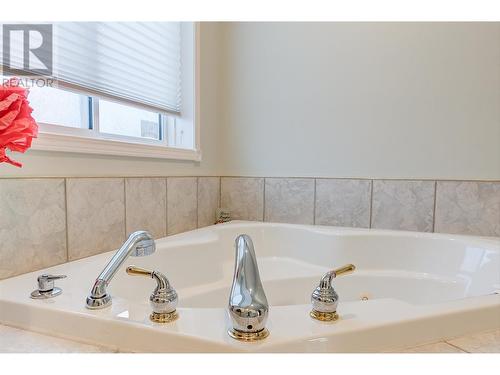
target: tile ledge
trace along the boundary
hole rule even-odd
[[[460,353],[464,354],[475,353],[500,353],[500,329],[492,330],[480,332],[441,341],[419,345],[398,350],[391,350],[386,353],[403,353],[407,354],[414,353]]]
[[[112,353],[117,350],[97,345],[87,344],[72,340],[26,330],[0,324],[0,353]]]

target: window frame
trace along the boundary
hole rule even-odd
[[[182,95],[182,102],[181,115],[162,113],[142,105],[103,97],[102,99],[160,113],[163,119],[160,130],[164,135],[163,140],[157,140],[121,135],[102,133],[98,132],[99,99],[91,93],[61,82],[57,83],[59,87],[92,98],[90,105],[93,118],[92,123],[98,126],[94,129],[75,128],[43,123],[39,123],[39,135],[33,142],[32,149],[36,150],[62,152],[153,158],[201,161],[199,101],[200,76],[199,72],[200,50],[199,22],[188,23],[184,22],[181,25],[181,57],[183,61],[181,73]],[[186,122],[193,127],[193,149],[168,146],[166,132],[166,117],[175,117],[176,123]]]

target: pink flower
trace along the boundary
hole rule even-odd
[[[0,163],[6,162],[18,167],[22,167],[22,164],[11,159],[6,154],[7,149],[13,151],[23,153],[31,147],[32,139],[37,137],[38,131],[38,125],[31,115],[33,110],[29,105],[27,98],[29,91],[25,88],[19,86],[17,79],[13,78],[0,87]]]

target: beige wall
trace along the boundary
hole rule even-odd
[[[219,31],[220,27],[214,23],[203,23],[200,30],[201,38],[201,83],[201,132],[202,162],[174,161],[170,160],[113,156],[102,156],[68,153],[59,153],[28,150],[26,155],[14,154],[13,158],[24,163],[24,167],[20,169],[7,165],[0,165],[0,177],[69,176],[117,176],[192,175],[218,175],[218,135],[217,111],[218,105],[218,61]]]
[[[324,23],[229,23],[223,27],[223,45],[224,57],[222,93],[223,116],[221,168],[225,175],[362,177],[391,178],[500,179],[500,23],[453,24],[449,23],[380,24]]]
[[[0,165],[0,177],[71,176],[204,175],[410,178],[461,179],[500,179],[500,23],[368,24],[338,23],[201,23],[201,123],[203,159],[201,163],[155,159],[100,156],[29,151],[27,155],[15,156],[26,165],[21,169]]]

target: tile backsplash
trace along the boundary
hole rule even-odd
[[[315,180],[299,178],[294,179],[278,178],[265,178],[264,220],[267,222],[281,222],[297,224],[314,224],[314,200]]]
[[[144,227],[150,232],[153,237],[158,238],[167,236],[167,218],[166,214],[167,206],[167,182],[165,178],[125,178],[125,190],[126,202],[125,207],[126,233],[131,233],[139,228]]]
[[[167,234],[171,235],[195,229],[197,228],[198,213],[197,212],[198,206],[197,189],[198,178],[192,177],[175,177],[167,179]]]
[[[230,210],[232,219],[241,220],[247,220],[262,221],[264,217],[264,178],[228,177],[221,177],[221,207],[225,208]]]
[[[65,183],[64,179],[35,179],[31,180],[0,180],[0,279],[42,268],[67,261],[66,228]]]
[[[303,178],[215,177],[58,178],[0,179],[0,279],[112,250],[120,246],[132,231],[146,229],[158,238],[214,224],[216,208],[220,206],[230,211],[233,219],[370,228],[374,228],[491,236],[500,236],[500,181],[457,181]]]
[[[372,205],[372,212],[371,227],[381,229],[391,229],[408,230],[426,232],[433,232],[433,226],[435,181],[413,181],[391,180],[373,180]]]
[[[246,177],[221,177],[221,207],[230,211],[233,219],[252,220],[275,222],[371,228],[488,236],[500,237],[500,181],[464,181],[357,179],[317,178],[268,178]]]
[[[372,180],[340,179],[316,179],[316,186],[315,211],[315,224],[322,225],[338,226],[359,227],[366,228],[370,226]]]
[[[437,181],[436,207],[435,228],[435,232],[456,233],[489,236],[500,236],[500,182],[451,181]]]
[[[66,179],[67,222],[67,248],[69,260],[74,260],[89,256],[120,247],[125,237],[125,187],[123,178],[83,178],[79,179]]]
[[[220,177],[199,177],[198,180],[198,227],[202,227],[211,225],[214,223],[215,213],[220,204]]]

